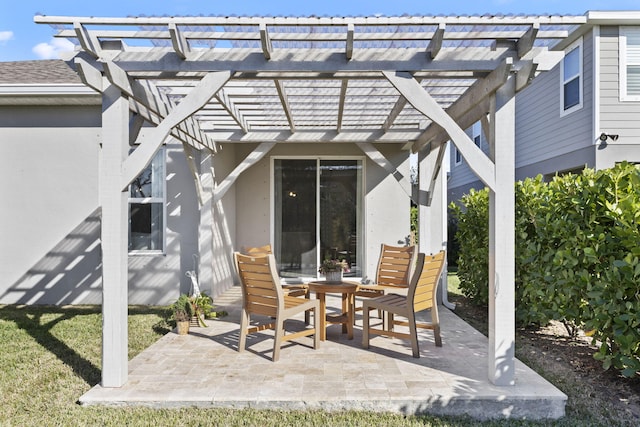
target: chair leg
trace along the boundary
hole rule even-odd
[[[273,352],[273,356],[272,359],[275,363],[279,358],[280,348],[283,340],[284,334],[284,320],[280,318],[276,319],[275,332]]]
[[[440,333],[440,326],[438,325],[434,325],[433,329],[434,333],[435,343],[437,347],[442,347],[442,341]]]
[[[304,314],[305,324],[305,325],[309,325],[310,323],[310,310],[306,310]],[[310,298],[310,293],[308,289],[307,290],[305,294],[305,299],[309,300]]]
[[[238,346],[238,352],[244,352],[247,335],[247,331],[249,324],[249,315],[247,311],[243,308],[241,314],[240,330]]]
[[[433,329],[436,347],[442,347],[442,341],[440,331],[439,318],[437,309],[436,305],[431,308],[431,313]]]
[[[417,328],[416,324],[415,313],[411,313],[408,318],[409,327],[410,331],[409,331],[411,343],[413,358],[420,358],[419,349],[417,335]]]
[[[363,315],[362,338],[362,347],[366,349],[370,348],[369,347],[369,324],[370,320],[369,311],[368,307],[367,307],[363,305]]]
[[[319,308],[319,303],[317,303],[315,307],[312,309],[313,311],[313,318],[314,320],[313,327],[315,331],[314,334],[314,349],[318,349],[320,345],[320,335],[318,318]],[[311,310],[308,310],[305,313],[306,316],[309,316]]]

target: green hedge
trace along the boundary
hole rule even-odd
[[[606,369],[613,367],[629,377],[637,375],[640,370],[640,232],[640,171],[634,165],[623,163],[611,169],[599,171],[587,170],[581,175],[565,175],[545,184],[540,176],[516,183],[516,320],[521,325],[544,325],[553,319],[563,322],[573,334],[578,327],[586,330],[600,346],[595,356]],[[458,226],[456,238],[460,244],[458,272],[462,292],[480,304],[487,304],[488,274],[488,193],[487,189],[471,192],[463,197],[460,205],[450,205]]]

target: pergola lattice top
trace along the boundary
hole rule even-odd
[[[48,23],[58,30],[56,36],[71,39],[84,53],[77,55],[111,76],[116,73],[114,65],[125,72],[129,81],[142,83],[157,99],[153,102],[137,102],[157,116],[164,116],[155,104],[161,99],[167,111],[191,92],[206,72],[231,71],[231,77],[181,131],[173,134],[181,139],[210,140],[203,145],[216,147],[214,141],[327,141],[412,142],[416,151],[431,140],[447,138],[429,119],[414,109],[380,71],[401,71],[410,73],[441,107],[463,126],[468,126],[488,111],[481,95],[492,90],[495,74],[518,73],[518,89],[525,87],[533,76],[551,63],[549,49],[587,19],[583,16],[478,16],[301,18],[287,17],[169,17],[97,18],[35,16],[36,23]]]

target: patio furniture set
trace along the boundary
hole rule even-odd
[[[363,310],[362,347],[369,348],[371,334],[410,340],[413,357],[419,358],[417,327],[434,330],[436,346],[442,346],[436,298],[437,288],[446,257],[445,250],[433,255],[418,254],[416,246],[399,247],[382,244],[375,284],[365,284],[355,281],[314,281],[304,284],[290,285],[282,284],[277,271],[277,264],[269,244],[262,247],[243,249],[243,253],[236,252],[234,256],[243,294],[238,351],[244,351],[248,334],[273,329],[275,333],[272,360],[277,362],[282,342],[313,335],[313,348],[317,349],[322,341],[327,340],[326,329],[329,324],[340,324],[348,339],[352,339],[356,311]],[[341,296],[341,310],[339,314],[327,314],[327,294],[336,294]],[[285,332],[284,323],[304,312],[304,327],[296,331]],[[431,322],[418,322],[415,314],[428,308],[431,312]],[[371,323],[371,310],[377,310],[381,322]],[[260,316],[270,321],[252,322],[251,315]],[[362,305],[356,308],[356,298],[362,299]],[[395,329],[404,325],[409,329]],[[312,299],[310,293],[315,293],[316,298]],[[313,312],[313,323],[309,314]]]

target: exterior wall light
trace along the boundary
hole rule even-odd
[[[610,140],[614,141],[618,140],[619,136],[618,134],[607,134],[603,132],[603,133],[600,134],[599,139],[602,142],[606,142],[607,140],[608,139],[612,139]]]

